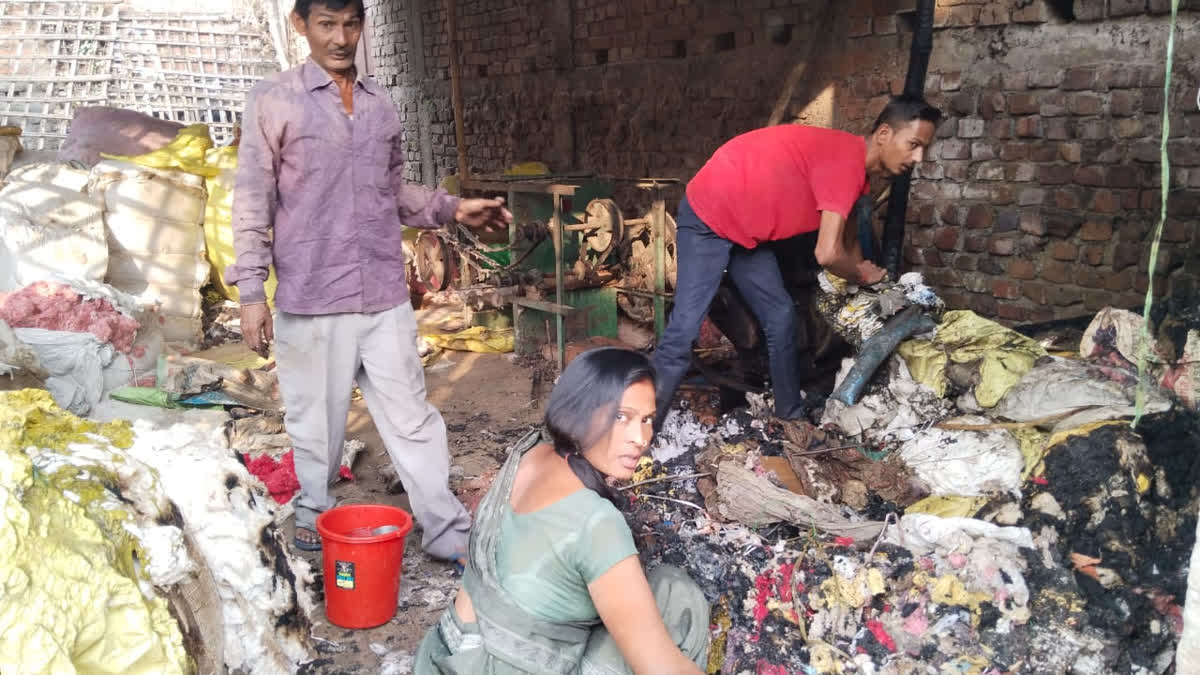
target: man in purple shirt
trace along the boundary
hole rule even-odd
[[[305,550],[319,550],[315,516],[335,504],[328,488],[338,469],[352,385],[357,381],[389,454],[406,489],[416,521],[423,528],[423,548],[433,556],[457,562],[466,549],[470,516],[448,487],[449,459],[445,424],[439,412],[426,399],[423,368],[416,351],[417,326],[407,291],[401,225],[432,229],[452,220],[480,228],[503,227],[512,220],[501,199],[458,199],[442,191],[404,184],[401,123],[385,89],[356,71],[354,60],[365,17],[362,0],[298,0],[291,18],[298,32],[306,37],[312,54],[305,64],[259,82],[248,97],[243,120],[233,211],[236,263],[227,269],[227,279],[240,289],[242,334],[250,347],[265,357],[273,340],[285,410],[285,425],[295,447],[295,467],[301,487],[297,510],[295,546]],[[279,314],[273,321],[262,289],[272,263],[279,281],[274,301]]]

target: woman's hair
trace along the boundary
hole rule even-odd
[[[606,484],[603,474],[582,456],[582,452],[604,440],[611,431],[619,404],[626,390],[635,383],[647,381],[653,386],[655,379],[653,367],[645,355],[631,350],[619,348],[599,348],[584,352],[574,359],[563,372],[548,401],[544,421],[556,453],[566,458],[570,467],[585,485],[616,504],[615,496]]]

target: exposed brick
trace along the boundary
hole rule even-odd
[[[1057,261],[1048,261],[1043,264],[1041,274],[1041,278],[1055,284],[1063,284],[1070,283],[1073,278],[1073,273],[1072,266],[1066,263]],[[1047,291],[1052,291],[1055,289],[1051,288]]]
[[[1078,209],[1082,207],[1084,203],[1084,199],[1081,189],[1073,186],[1064,186],[1053,190],[1054,206],[1060,209]]]
[[[909,265],[920,266],[925,264],[924,253],[924,249],[911,245],[905,245],[903,248],[904,259]]]
[[[1143,182],[1142,172],[1138,167],[1129,165],[1109,166],[1106,172],[1105,182],[1109,187],[1118,188],[1133,188],[1141,186]]]
[[[1027,308],[1015,303],[1000,301],[997,307],[997,317],[1001,320],[1015,322],[1023,322],[1028,320],[1030,315]]]
[[[1064,241],[1060,241],[1049,244],[1048,251],[1053,258],[1057,260],[1068,261],[1075,261],[1078,255],[1078,249],[1074,244]]]
[[[966,237],[964,244],[964,250],[973,253],[977,253],[985,251],[988,245],[988,237],[983,235],[970,235]]]
[[[949,71],[941,73],[941,89],[944,91],[958,91],[961,87],[963,79],[961,71]]]
[[[1056,165],[1043,165],[1038,168],[1038,181],[1044,184],[1051,185],[1058,185],[1065,184],[1072,181],[1074,177],[1074,170],[1069,166],[1054,164]]]
[[[964,91],[956,94],[950,98],[947,106],[952,113],[965,116],[971,116],[976,113],[977,105],[977,96],[975,92],[971,91]]]
[[[971,144],[971,159],[976,160],[991,160],[996,158],[997,154],[997,149],[995,144],[987,141],[976,141]]]
[[[1108,306],[1111,300],[1111,296],[1106,292],[1100,291],[1091,290],[1083,292],[1083,300],[1085,309],[1092,312],[1101,310]]]
[[[965,118],[959,120],[958,127],[958,136],[961,138],[978,138],[983,136],[984,132],[984,120],[976,118]]]
[[[1170,243],[1185,243],[1191,240],[1191,234],[1189,224],[1183,221],[1172,219],[1168,219],[1163,228],[1162,235],[1162,241]]]
[[[992,285],[992,291],[993,297],[1007,299],[1017,299],[1021,297],[1021,284],[1006,280],[995,280]]]
[[[993,5],[985,5],[982,9],[979,19],[979,26],[1003,25],[1009,23],[1011,15],[1009,10],[1005,7]]]
[[[1012,15],[1012,23],[1043,23],[1050,20],[1049,10],[1044,2],[1032,2],[1024,7],[1015,9]]]
[[[1137,114],[1140,104],[1141,95],[1140,91],[1134,90],[1113,91],[1110,96],[1109,109],[1111,115],[1115,117],[1128,117]]]
[[[1066,95],[1059,92],[1051,92],[1043,95],[1040,99],[1040,105],[1038,111],[1043,117],[1055,117],[1067,115],[1069,112]]]
[[[1071,120],[1064,118],[1054,118],[1045,120],[1043,124],[1043,130],[1045,138],[1052,140],[1064,140],[1073,137],[1073,126]]]
[[[1121,118],[1113,121],[1112,126],[1113,135],[1119,138],[1134,138],[1142,136],[1145,130],[1145,125],[1143,120],[1138,118]]]
[[[1078,215],[1070,212],[1058,212],[1056,213],[1043,213],[1043,217],[1047,234],[1054,237],[1061,238],[1068,238],[1072,236],[1082,223]]]
[[[1104,186],[1106,183],[1106,172],[1104,167],[1092,166],[1086,166],[1075,169],[1074,174],[1074,181],[1080,185],[1091,186]]]
[[[1049,287],[1048,293],[1050,304],[1062,307],[1066,307],[1078,304],[1082,301],[1082,290],[1072,286],[1063,284]]]
[[[995,162],[982,162],[976,166],[975,175],[975,179],[981,181],[999,181],[1004,180],[1005,176],[1003,164]]]
[[[1041,305],[1045,305],[1049,304],[1049,295],[1047,291],[1048,288],[1046,284],[1039,282],[1026,282],[1022,284],[1022,292],[1025,297],[1033,302]],[[1029,263],[1031,268],[1033,264]]]
[[[1115,192],[1108,190],[1101,189],[1095,191],[1089,205],[1089,209],[1101,213],[1118,213],[1122,208],[1120,196]]]
[[[1012,255],[1015,251],[1016,240],[1012,237],[993,237],[989,243],[988,250],[991,254],[999,256],[1007,256]]]
[[[990,227],[993,221],[993,210],[989,205],[978,204],[970,207],[967,212],[965,221],[966,227],[973,229],[978,229]]]
[[[1057,148],[1051,144],[1040,144],[1035,146],[1031,150],[1030,159],[1035,162],[1052,162],[1057,160],[1058,156]]]
[[[1099,245],[1087,245],[1080,248],[1080,260],[1089,265],[1098,266],[1102,264],[1105,251],[1104,247]]]
[[[1082,144],[1075,142],[1068,142],[1058,144],[1059,156],[1065,161],[1078,164],[1082,158]]]
[[[968,159],[970,155],[970,146],[968,142],[960,139],[952,138],[940,142],[935,145],[939,154],[942,159]]]
[[[1041,236],[1046,235],[1046,228],[1041,216],[1040,210],[1035,209],[1021,209],[1019,216],[1019,227],[1020,231],[1030,234]]]
[[[1134,88],[1140,86],[1140,72],[1136,67],[1128,65],[1120,65],[1111,63],[1098,70],[1098,81],[1102,86],[1097,88],[1114,90]]]
[[[1065,75],[1065,71],[1059,68],[1041,68],[1031,72],[1029,78],[1029,86],[1032,88],[1056,88],[1061,86]]]
[[[1119,244],[1114,248],[1113,259],[1113,270],[1118,272],[1128,267],[1137,265],[1141,257],[1141,247],[1133,244]]]
[[[1027,260],[1016,258],[1009,263],[1007,270],[1007,274],[1014,279],[1023,280],[1035,279],[1037,274],[1034,264]]]
[[[1013,123],[1011,119],[996,119],[987,122],[986,127],[986,135],[990,138],[1000,140],[1010,138],[1012,134]]]
[[[1013,188],[1007,185],[992,185],[988,191],[988,198],[994,205],[1007,205],[1015,202],[1015,196]]]
[[[1007,142],[1001,145],[999,156],[1003,161],[1014,161],[1027,159],[1029,152],[1029,148],[1025,143],[1019,142]]]
[[[1093,67],[1079,67],[1075,68],[1069,68],[1065,73],[1062,85],[1063,90],[1089,90],[1095,88],[1097,76],[1097,70]]]
[[[1007,71],[1000,74],[1000,88],[1005,91],[1024,90],[1028,87],[1029,74],[1022,71]]]
[[[924,252],[924,262],[927,267],[936,268],[945,266],[944,260],[941,252],[935,249],[926,249]]]
[[[1029,116],[1016,119],[1016,136],[1021,137],[1037,137],[1041,136],[1040,120],[1040,116]]]
[[[962,275],[952,269],[944,268],[929,270],[925,275],[928,282],[932,285],[938,288],[959,288],[963,287],[963,282]]]
[[[1132,285],[1134,271],[1131,269],[1125,269],[1118,272],[1108,274],[1105,280],[1105,288],[1110,291],[1124,291],[1130,289]]]
[[[1079,234],[1081,240],[1086,241],[1107,241],[1111,239],[1113,234],[1113,229],[1111,223],[1096,221],[1088,221],[1081,226]]]
[[[1040,97],[1037,93],[1023,93],[1010,93],[1007,97],[1008,111],[1014,115],[1024,115],[1037,114],[1041,108]]]
[[[955,257],[952,265],[955,269],[966,272],[975,271],[977,268],[978,261],[976,256],[970,255],[959,255]]]
[[[897,18],[895,14],[885,14],[887,15],[875,16],[873,19],[873,25],[874,33],[878,35],[889,35],[897,33]]]
[[[1044,203],[1046,196],[1046,192],[1043,188],[1030,188],[1022,189],[1018,197],[1018,204],[1021,206],[1027,206],[1040,205]]]
[[[944,251],[952,251],[957,249],[958,243],[958,228],[951,227],[947,227],[936,230],[934,234],[933,245],[938,249]]]
[[[1145,12],[1147,7],[1147,0],[1109,0],[1109,17],[1116,17],[1132,15]]]
[[[969,176],[969,162],[965,161],[941,161],[944,172],[945,179],[956,181],[961,183],[967,181]]]
[[[1075,137],[1087,140],[1107,140],[1110,135],[1110,130],[1108,121],[1104,119],[1086,119],[1078,121],[1075,130]]]
[[[1103,99],[1099,96],[1093,94],[1083,93],[1072,94],[1067,97],[1067,109],[1073,114],[1079,116],[1087,116],[1099,114],[1103,107]]]
[[[870,35],[872,30],[871,25],[872,17],[866,16],[850,17],[848,20],[848,36],[852,38]]]
[[[1074,0],[1073,5],[1073,13],[1077,21],[1092,21],[1105,18],[1106,0]]]
[[[1019,163],[1010,164],[1006,170],[1006,175],[1011,181],[1018,182],[1028,182],[1032,181],[1036,178],[1037,170],[1037,165],[1029,162],[1017,162]]]

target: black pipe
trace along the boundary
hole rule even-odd
[[[910,174],[903,174],[893,181],[889,198],[883,239],[881,263],[893,279],[898,276],[904,237],[911,178]],[[935,0],[917,0],[916,22],[903,94],[907,96],[923,97],[928,66],[932,49],[933,23]]]
[[[886,360],[902,341],[915,334],[927,332],[935,327],[934,321],[918,305],[909,307],[888,321],[886,325],[864,343],[850,371],[831,397],[848,405],[854,405],[859,399],[864,388],[880,365]]]

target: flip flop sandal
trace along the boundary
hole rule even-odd
[[[314,529],[302,527],[296,527],[297,533],[293,540],[294,547],[304,551],[313,552],[321,550],[322,546],[319,537]],[[314,537],[318,537],[315,541],[305,540],[298,535],[301,530],[312,533]]]

